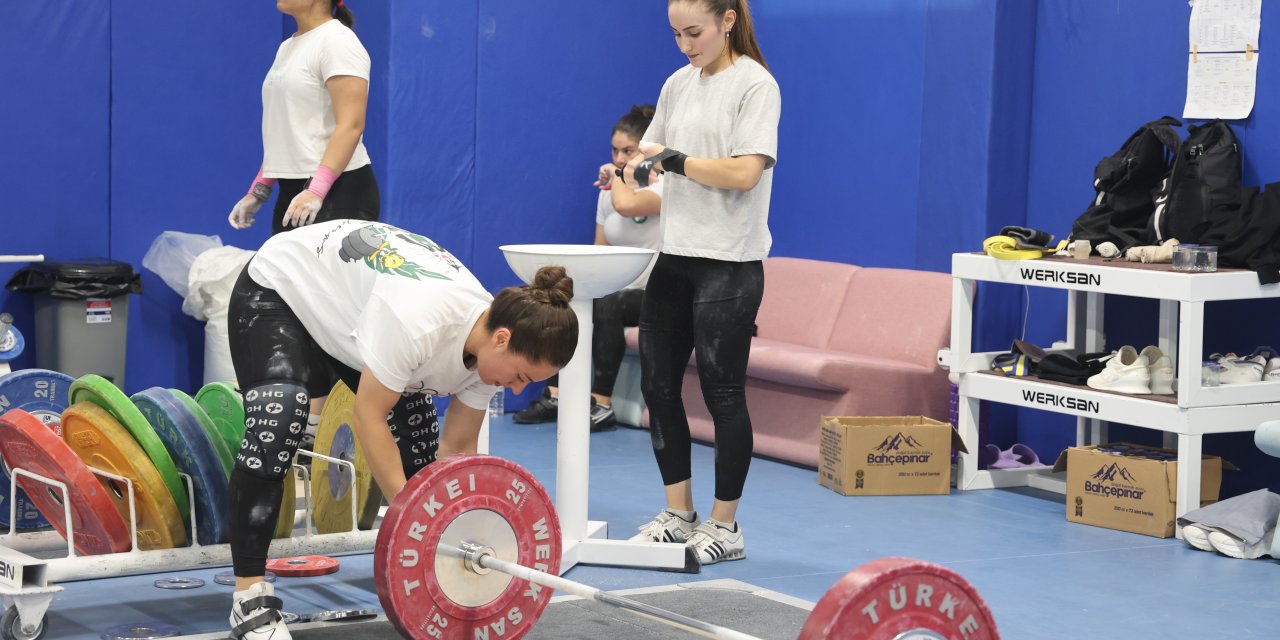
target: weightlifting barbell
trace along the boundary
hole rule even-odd
[[[513,462],[481,454],[443,458],[414,476],[392,502],[378,531],[374,567],[379,597],[389,620],[405,637],[414,640],[518,638],[527,633],[549,603],[553,589],[613,606],[705,637],[741,640],[754,640],[752,636],[590,587],[558,576],[561,545],[559,523],[547,492],[533,476]],[[803,625],[799,640],[860,639],[876,640],[999,639],[993,617],[976,590],[957,574],[941,566],[905,558],[888,558],[870,562],[848,573],[824,594]]]

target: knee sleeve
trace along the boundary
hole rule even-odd
[[[236,461],[236,467],[260,478],[272,480],[282,479],[288,471],[307,423],[310,398],[305,386],[292,382],[259,383],[244,391],[245,419],[245,434]]]
[[[387,418],[390,430],[400,452],[403,470],[407,480],[435,460],[439,442],[440,430],[436,410],[431,395],[416,394],[405,394],[397,403]]]

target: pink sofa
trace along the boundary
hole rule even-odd
[[[747,399],[753,421],[755,453],[814,467],[818,464],[819,423],[822,416],[877,416],[922,415],[946,421],[949,413],[948,375],[936,365],[936,352],[949,343],[951,278],[948,274],[898,269],[866,268],[840,263],[780,257],[765,260],[765,289],[748,366]],[[691,360],[683,384],[684,401],[694,439],[713,442],[713,425],[701,395],[695,364]],[[638,331],[632,327],[627,334],[629,352],[638,348]]]

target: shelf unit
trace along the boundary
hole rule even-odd
[[[1261,285],[1253,271],[1228,270],[1211,273],[1173,272],[1167,264],[1156,265],[1052,257],[1036,260],[1000,260],[981,254],[954,254],[952,260],[952,303],[951,348],[939,351],[939,363],[959,378],[959,431],[967,444],[978,443],[978,402],[984,400],[1076,416],[1078,445],[1105,443],[1109,421],[1163,431],[1165,446],[1178,449],[1177,516],[1197,508],[1201,477],[1199,461],[1204,434],[1252,431],[1262,422],[1280,414],[1280,384],[1264,382],[1203,388],[1200,379],[1206,302],[1280,297],[1280,285]],[[1068,298],[1065,340],[1054,343],[1047,351],[1072,355],[1106,350],[1103,328],[1106,294],[1159,300],[1158,347],[1176,362],[1176,396],[1126,395],[1030,378],[1006,377],[990,371],[991,360],[1001,352],[972,352],[974,295],[979,281],[1065,290]],[[957,489],[966,490],[1018,486],[1032,486],[1064,492],[1064,482],[1046,469],[978,470],[976,447],[973,454],[960,454],[956,475]]]

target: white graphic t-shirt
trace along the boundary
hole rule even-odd
[[[493,298],[476,278],[447,251],[424,236],[382,223],[353,220],[338,220],[304,227],[270,237],[249,264],[249,275],[255,282],[278,292],[319,345],[328,354],[358,371],[367,366],[382,385],[394,390],[439,395],[455,395],[468,406],[483,410],[498,387],[482,383],[477,372],[463,366],[465,340]]]

